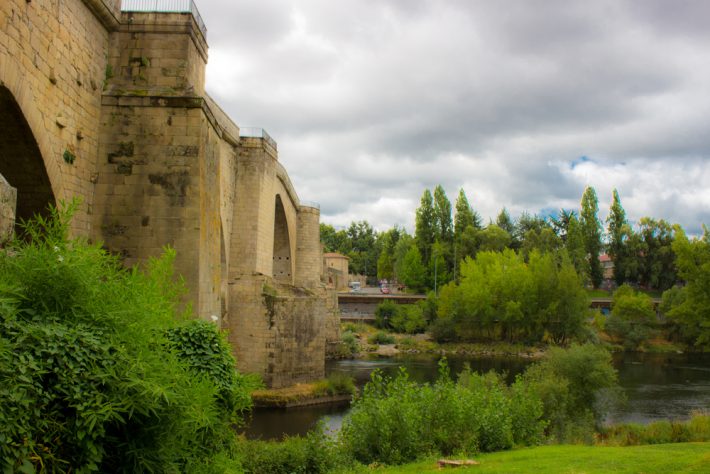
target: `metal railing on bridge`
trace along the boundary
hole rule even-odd
[[[121,5],[121,11],[128,12],[165,13],[191,13],[202,34],[206,37],[207,29],[193,0],[122,0]]]
[[[303,206],[309,207],[320,210],[320,204],[314,201],[300,200],[300,204]]]
[[[262,128],[252,127],[240,127],[240,137],[249,138],[261,138],[272,146],[274,150],[278,150],[277,146],[277,142]]]

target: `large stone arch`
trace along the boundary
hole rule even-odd
[[[27,105],[29,92],[23,89],[21,85],[15,83],[15,92],[8,87],[11,83],[0,79],[0,152],[0,172],[12,187],[17,188],[17,202],[16,213],[17,221],[30,218],[35,214],[46,214],[49,204],[56,205],[56,199],[62,197],[57,170],[49,166],[45,157],[49,154],[50,147],[41,139],[45,134],[37,131],[37,123],[34,128],[30,122],[34,118],[32,113],[25,113],[26,109],[35,110]],[[5,71],[0,69],[0,74],[5,75]],[[22,106],[21,101],[25,101],[25,107]]]

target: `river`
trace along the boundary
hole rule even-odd
[[[614,355],[614,364],[619,374],[619,382],[626,395],[627,403],[609,415],[608,422],[636,422],[645,423],[660,419],[683,419],[688,417],[693,410],[710,410],[710,354],[658,354],[624,353]],[[246,432],[248,438],[277,439],[287,435],[304,434],[320,420],[324,419],[327,429],[338,430],[349,407],[345,404],[338,406],[317,406],[287,409],[259,409],[254,411]],[[360,359],[329,361],[326,367],[327,374],[338,372],[352,376],[360,387],[368,381],[372,370],[379,369],[387,375],[395,375],[400,366],[405,367],[413,380],[421,382],[430,382],[436,379],[439,357],[432,355],[410,355],[387,358]],[[505,372],[511,382],[532,360],[514,357],[476,357],[448,356],[452,374],[458,373],[467,362],[473,370]]]

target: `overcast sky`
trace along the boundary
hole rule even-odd
[[[600,218],[606,217],[613,188],[617,188],[630,221],[648,215],[682,224],[691,233],[699,232],[701,223],[710,221],[710,1],[654,0],[534,1],[446,0],[196,0],[208,28],[209,58],[206,89],[240,126],[264,127],[278,143],[279,159],[287,169],[300,198],[321,203],[321,222],[344,227],[354,220],[367,220],[380,231],[398,224],[412,231],[415,211],[424,189],[443,185],[453,203],[461,187],[486,222],[505,206],[514,217],[525,211],[544,214],[560,208],[577,209],[586,184],[594,186],[600,199]]]

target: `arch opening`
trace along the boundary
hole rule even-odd
[[[292,259],[288,225],[284,208],[280,195],[276,195],[275,210],[274,236],[273,257],[273,275],[274,279],[287,283],[291,283],[292,279]]]
[[[56,201],[39,147],[30,127],[23,113],[11,92],[5,86],[0,86],[0,149],[0,172],[11,186],[17,189],[16,228],[20,221],[28,219],[37,214],[47,216],[49,204],[56,205]]]

